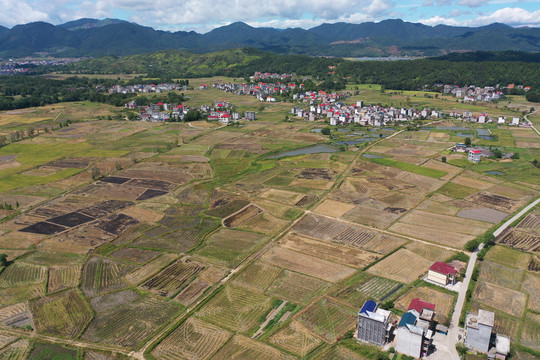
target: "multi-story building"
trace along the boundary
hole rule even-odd
[[[392,325],[389,320],[390,318],[390,311],[378,308],[377,304],[372,300],[368,300],[364,304],[358,315],[357,339],[363,341],[371,343],[380,346],[384,345],[388,340],[388,339]]]
[[[487,353],[489,349],[491,335],[494,324],[494,313],[492,312],[479,309],[478,313],[468,313],[466,319],[466,329],[465,344],[468,348],[482,352]]]

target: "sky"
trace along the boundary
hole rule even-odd
[[[41,21],[58,24],[85,17],[101,19],[106,18],[118,18],[158,29],[172,31],[195,31],[203,33],[215,28],[238,21],[242,21],[256,27],[272,27],[279,28],[300,27],[306,29],[325,23],[346,22],[352,23],[373,22],[394,18],[431,25],[443,24],[459,26],[481,26],[495,22],[499,22],[514,26],[525,26],[540,27],[540,0],[346,0],[190,0],[0,0],[0,24],[10,28],[18,24]]]

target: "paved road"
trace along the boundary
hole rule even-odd
[[[540,109],[537,110],[531,113],[524,116],[525,120],[529,122],[531,125],[533,130],[540,136],[540,131],[535,128],[532,122],[533,121],[531,121],[526,117],[529,115],[536,114],[534,113],[540,112]]]
[[[500,235],[505,229],[520,217],[528,211],[539,203],[540,203],[540,197],[523,209],[518,213],[506,222],[499,228],[495,231],[494,231],[493,235],[496,237]]]

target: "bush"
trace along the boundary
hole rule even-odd
[[[321,132],[324,135],[330,135],[331,131],[331,129],[327,127],[326,127],[322,129]]]

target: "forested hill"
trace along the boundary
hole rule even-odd
[[[312,57],[300,55],[284,55],[274,54],[251,48],[242,48],[206,54],[197,54],[184,51],[175,51],[171,50],[128,56],[120,58],[106,57],[86,60],[54,69],[75,74],[90,74],[97,73],[120,74],[140,73],[159,78],[168,77],[203,77],[219,75],[244,78],[252,75],[257,71],[284,73],[295,73],[299,75],[313,76],[323,80],[341,81],[348,78],[349,82],[364,83],[377,83],[393,89],[417,89],[425,85],[440,83],[448,84],[485,86],[514,83],[540,88],[540,60],[538,56],[524,53],[485,53],[457,54],[447,57],[400,61],[350,61],[338,58]],[[506,56],[509,61],[503,61]]]
[[[359,24],[343,23],[324,24],[310,29],[292,28],[286,29],[256,28],[240,22],[217,28],[204,34],[182,31],[172,32],[162,31],[117,19],[81,19],[56,26],[41,21],[18,26],[8,29],[0,27],[0,56],[9,57],[31,56],[38,52],[46,52],[54,56],[99,56],[110,55],[121,56],[167,49],[181,49],[201,53],[248,46],[275,53],[349,57],[403,55],[422,56],[435,56],[455,51],[496,50],[506,50],[540,52],[540,28],[516,28],[498,23],[477,27],[458,27],[442,25],[432,26],[395,19],[385,20],[377,23],[369,22]]]

